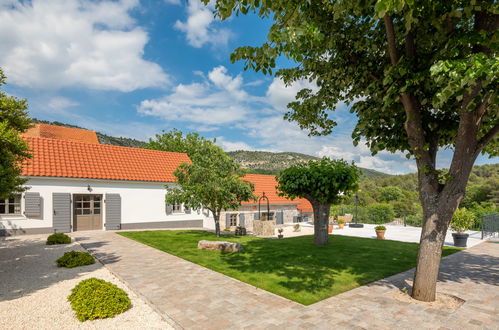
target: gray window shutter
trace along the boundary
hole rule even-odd
[[[54,232],[59,233],[64,233],[71,232],[71,193],[53,193],[53,224]]]
[[[190,208],[186,206],[184,206],[184,213],[189,214],[191,214],[191,208]]]
[[[25,204],[25,211],[24,213],[26,217],[31,218],[40,218],[42,217],[41,206],[41,198],[39,193],[37,192],[27,192],[24,194]]]
[[[281,212],[277,212],[276,215],[276,224],[283,224],[284,220],[283,222],[283,211],[279,211]]]
[[[173,206],[170,204],[166,204],[165,207],[165,211],[167,215],[169,215],[173,213]]]
[[[260,220],[260,215],[257,211],[255,214],[254,212],[254,220]]]
[[[244,213],[240,213],[239,216],[239,226],[244,227],[245,227],[245,215]]]
[[[227,213],[226,216],[226,228],[230,228],[230,214]]]
[[[110,229],[121,229],[121,196],[118,194],[106,194],[105,197],[105,228],[109,230]]]

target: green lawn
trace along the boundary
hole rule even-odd
[[[321,247],[313,245],[311,236],[305,236],[282,239],[267,239],[250,236],[238,237],[230,235],[218,238],[213,234],[205,231],[191,230],[185,231],[159,231],[125,232],[118,233],[124,236],[216,271],[297,302],[307,305],[352,289],[362,285],[406,270],[415,266],[418,244],[393,241],[343,236],[331,236],[329,245]],[[245,252],[233,253],[215,251],[197,250],[197,242],[203,240],[222,240],[241,243],[245,247]],[[443,251],[444,257],[461,249],[445,247]]]

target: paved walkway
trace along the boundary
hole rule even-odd
[[[96,232],[74,233],[82,245],[96,255],[112,272],[123,280],[167,318],[174,320],[178,328],[195,329],[300,329],[308,328],[321,329],[341,328],[354,329],[370,328],[387,329],[498,329],[499,321],[499,244],[483,243],[465,251],[449,256],[443,260],[438,291],[458,296],[466,301],[455,311],[428,307],[395,299],[397,290],[413,278],[411,270],[324,300],[309,306],[304,306],[171,255],[110,232]]]
[[[385,238],[389,240],[394,240],[406,242],[411,242],[420,243],[421,229],[422,228],[409,226],[405,227],[402,225],[389,225],[385,224],[386,229]],[[377,238],[374,227],[377,225],[371,224],[364,224],[364,228],[351,228],[347,226],[340,230],[335,224],[333,231],[333,235],[340,235],[360,237],[371,238]],[[285,237],[307,235],[313,235],[314,230],[312,224],[308,223],[300,223],[301,228],[300,232],[294,232],[293,228],[294,224],[285,224],[283,233]],[[467,248],[474,246],[483,242],[480,231],[466,231],[469,235],[467,243]],[[449,246],[454,246],[452,235],[452,231],[448,229],[444,245]]]

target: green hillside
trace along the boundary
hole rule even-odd
[[[251,173],[260,174],[277,174],[278,172],[295,164],[320,159],[317,157],[301,153],[291,152],[277,152],[279,153],[260,151],[244,151],[239,151],[227,152],[231,157],[245,168],[249,169]],[[364,176],[369,178],[376,177],[389,177],[390,175],[370,169],[360,168]]]

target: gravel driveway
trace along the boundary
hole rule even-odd
[[[82,247],[77,244],[46,246],[45,242],[47,235],[31,235],[4,238],[0,238],[0,329],[129,329],[173,329],[160,315],[129,289],[104,267],[98,262],[92,265],[70,269],[58,268],[55,264],[55,260],[66,252],[72,250],[83,251]],[[132,307],[127,311],[111,319],[98,320],[81,322],[76,319],[67,298],[72,288],[80,281],[92,277],[96,277],[113,283],[124,289],[128,294],[132,302]]]

